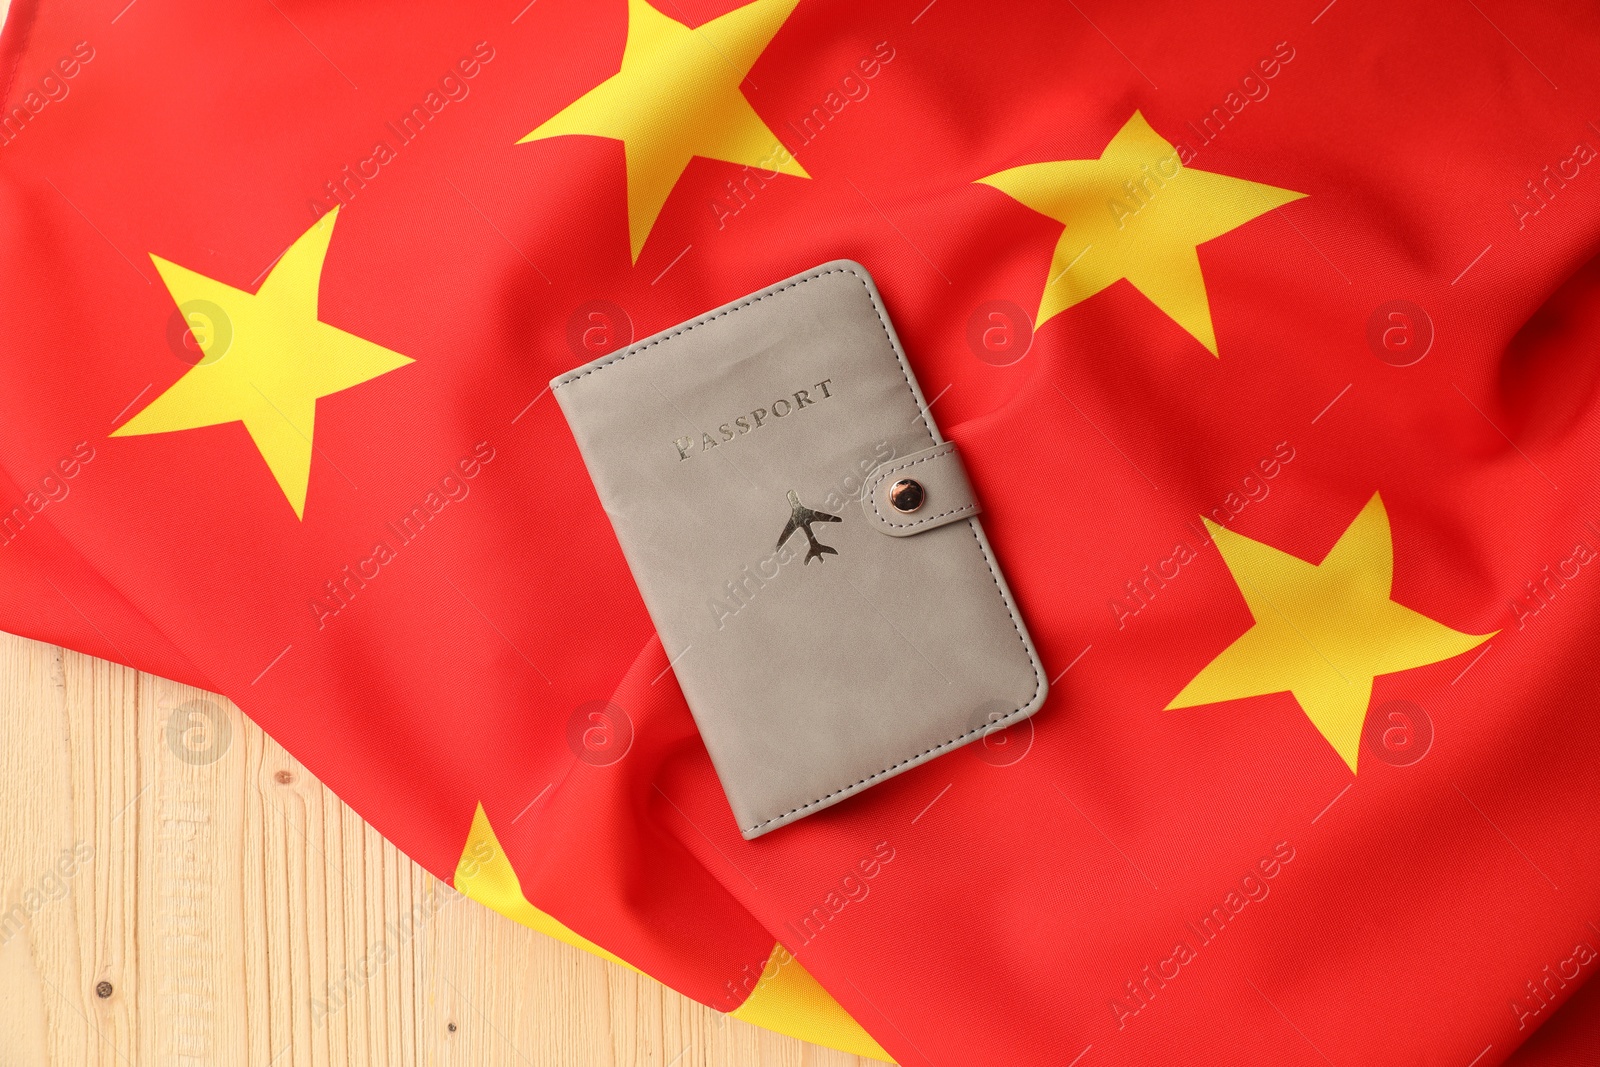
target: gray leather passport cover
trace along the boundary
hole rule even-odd
[[[852,261],[822,265],[556,378],[551,382],[723,785],[742,834],[751,839],[1035,712],[1047,694],[1043,670],[982,530],[958,454],[940,438],[867,270]],[[920,510],[903,516],[888,506],[887,489],[902,477],[917,477],[929,490]]]

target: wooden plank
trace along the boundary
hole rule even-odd
[[[58,648],[0,633],[0,881],[0,1067],[263,1065],[273,1067],[862,1067],[870,1062],[762,1031],[697,1004],[644,977],[528,930],[459,895],[402,856],[223,698]]]

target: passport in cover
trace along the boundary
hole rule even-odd
[[[1048,682],[977,517],[979,507],[954,446],[940,437],[868,272],[855,262],[835,260],[561,375],[551,383],[711,756],[743,837],[755,838],[1032,714],[1045,700]]]

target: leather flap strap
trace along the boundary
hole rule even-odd
[[[862,499],[863,510],[869,523],[880,532],[897,537],[909,536],[975,515],[980,510],[954,443],[947,442],[935,447],[887,462],[874,470],[868,477]]]

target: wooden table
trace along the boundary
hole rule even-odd
[[[298,1067],[302,1065],[604,1067],[870,1067],[867,1061],[779,1036],[722,1016],[645,978],[520,926],[446,888],[403,856],[223,698],[73,652],[0,633],[0,1050],[0,1067],[115,1065]]]

